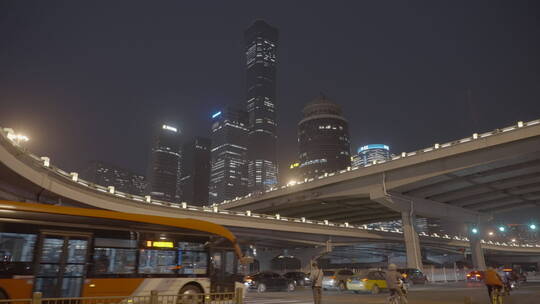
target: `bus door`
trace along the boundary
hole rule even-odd
[[[88,250],[90,242],[90,235],[84,234],[75,234],[63,232],[43,232],[40,235],[36,261],[34,290],[42,293],[42,297],[80,297],[87,268]]]
[[[213,292],[230,292],[234,291],[235,281],[242,281],[242,276],[237,275],[237,259],[234,251],[226,250],[214,250],[212,253],[212,260],[213,272],[211,276],[212,277],[213,287],[212,285]]]

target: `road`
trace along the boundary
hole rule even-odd
[[[410,304],[462,304],[466,303],[477,304],[489,304],[486,288],[482,285],[474,283],[462,283],[437,284],[421,286],[413,286],[410,291],[408,297]],[[294,292],[268,292],[261,294],[250,291],[246,298],[246,304],[313,304],[310,288],[300,288]],[[378,295],[362,294],[356,294],[349,292],[325,291],[323,294],[323,304],[385,304],[388,293],[382,293]],[[536,304],[540,303],[540,283],[526,283],[513,291],[509,297],[505,297],[504,304]],[[465,297],[470,297],[473,302],[465,302]]]

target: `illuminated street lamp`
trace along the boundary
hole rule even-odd
[[[29,141],[29,137],[25,136],[27,135],[19,134],[15,134],[13,130],[11,129],[4,129],[7,130],[7,138],[14,142],[18,145],[22,144],[21,143]]]
[[[530,224],[529,227],[531,230],[536,230],[537,226],[534,224]]]
[[[472,228],[472,230],[471,230],[473,234],[478,234],[478,229],[476,228]]]
[[[493,236],[494,234],[494,232],[490,231],[488,234],[489,236]]]
[[[505,227],[504,226],[500,226],[499,229],[499,231],[504,232],[505,231]]]

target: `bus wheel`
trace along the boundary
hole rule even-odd
[[[0,289],[0,300],[4,300],[9,299],[7,295],[4,290]]]
[[[199,287],[195,285],[190,284],[185,286],[180,290],[178,298],[177,304],[197,304],[204,303],[204,294],[200,287]]]

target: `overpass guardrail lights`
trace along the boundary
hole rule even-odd
[[[403,230],[397,229],[371,228],[366,225],[353,225],[349,223],[334,223],[327,220],[320,221],[306,219],[305,217],[297,218],[283,217],[278,214],[274,215],[259,214],[248,211],[245,212],[220,209],[219,206],[230,201],[225,201],[219,204],[201,207],[188,205],[186,202],[176,203],[156,200],[148,196],[140,196],[118,191],[112,186],[106,187],[86,181],[80,178],[77,172],[73,172],[69,173],[51,164],[50,158],[45,156],[39,157],[22,148],[14,141],[7,136],[8,128],[0,129],[3,137],[8,138],[15,148],[19,150],[20,154],[27,156],[35,165],[52,172],[66,180],[101,193],[101,194],[115,197],[119,197],[139,203],[192,211],[199,212],[208,212],[220,214],[255,218],[274,221],[281,221],[311,225],[321,225],[339,228],[368,230],[388,233],[403,234]],[[531,126],[540,124],[540,119],[525,123],[519,121],[517,125],[504,128],[474,136],[440,145],[439,147],[442,148],[470,141],[476,138],[481,138],[504,132],[508,132],[517,128]],[[540,248],[540,244],[518,244],[515,240],[510,243],[502,243],[482,240],[483,243],[505,247],[531,247]],[[422,232],[418,234],[423,237],[463,241],[469,241],[468,237],[431,234]],[[326,174],[318,178],[323,178],[356,170],[360,167],[351,167],[336,173]],[[406,153],[406,157],[431,151],[436,148],[433,147],[413,152]],[[242,197],[238,197],[232,200],[235,201],[252,197],[252,193]],[[291,187],[310,182],[310,180],[305,180],[290,186]],[[473,233],[478,233],[478,229],[473,227]],[[392,160],[396,160],[404,156],[393,157]],[[278,188],[273,188],[270,192],[278,190]],[[287,188],[286,185],[280,188]]]
[[[495,135],[513,131],[519,128],[528,127],[540,124],[540,119],[527,122],[519,121],[514,125],[483,133],[473,133],[471,136],[441,144],[439,143],[435,143],[430,147],[410,152],[402,152],[401,154],[393,156],[388,160],[380,160],[376,162],[370,163],[363,167],[354,166],[337,172],[330,173],[326,173],[315,178],[305,179],[302,181],[291,182],[280,187],[275,187],[267,190],[263,193],[255,195],[254,196],[262,195],[268,193],[289,188],[319,180],[331,177],[336,175],[343,174],[363,168],[377,165],[413,156],[431,152],[450,147],[485,138]],[[233,202],[251,197],[253,194],[249,194],[243,197],[238,197],[232,200],[219,203],[221,205]]]

